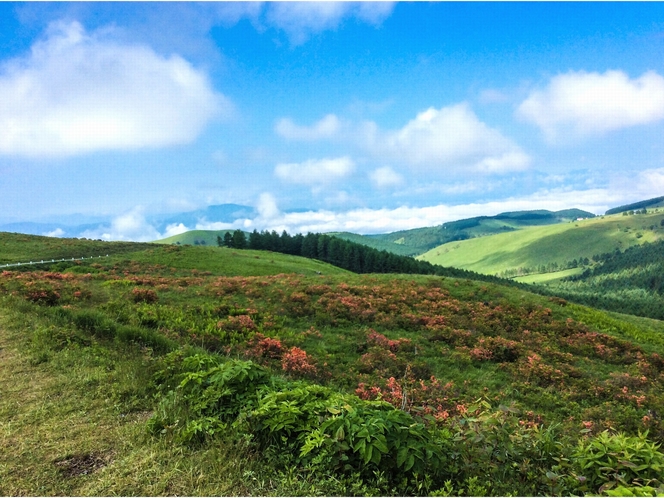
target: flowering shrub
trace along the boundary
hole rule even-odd
[[[35,289],[36,290],[30,290],[25,293],[25,298],[29,301],[36,303],[41,304],[52,306],[57,304],[60,299],[60,294],[56,291],[52,289],[43,289],[39,290]]]
[[[303,350],[297,347],[292,347],[289,351],[284,354],[282,358],[282,370],[289,373],[308,375],[314,375],[317,371],[316,366],[312,362],[311,357]]]
[[[377,346],[388,349],[394,353],[395,353],[406,346],[410,346],[412,342],[408,339],[404,339],[390,340],[385,336],[379,333],[372,329],[370,329],[367,335],[367,344]]]
[[[248,352],[250,356],[257,358],[277,359],[281,357],[284,349],[280,340],[267,337],[260,333],[256,333],[252,339],[248,344],[249,348]]]
[[[230,316],[225,320],[219,321],[217,324],[217,328],[222,329],[228,332],[237,332],[244,333],[256,330],[257,326],[249,315],[238,315],[236,316]]]
[[[145,302],[146,303],[156,303],[158,300],[158,296],[154,290],[150,289],[143,289],[138,287],[133,289],[131,293],[132,299],[135,303]]]

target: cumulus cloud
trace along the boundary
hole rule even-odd
[[[467,103],[462,103],[438,109],[430,108],[420,113],[399,130],[382,131],[375,122],[366,122],[360,135],[363,146],[377,157],[388,157],[394,160],[400,160],[407,164],[433,172],[438,171],[442,172],[457,168],[471,169],[482,173],[500,173],[527,169],[531,158],[514,142],[478,119]]]
[[[214,91],[207,75],[176,54],[165,58],[144,45],[121,43],[112,40],[112,29],[88,34],[79,22],[58,22],[50,25],[46,37],[33,45],[28,55],[7,61],[0,66],[0,154],[40,157],[65,156],[97,151],[167,146],[192,142],[213,118],[230,113],[231,104],[224,96]]]
[[[331,29],[336,29],[345,18],[354,18],[374,25],[378,25],[391,14],[395,4],[391,2],[271,2],[267,4],[266,22],[270,25],[285,32],[289,38],[292,45],[299,45],[305,42],[313,35]]]
[[[299,163],[284,163],[278,164],[275,168],[275,175],[284,182],[297,184],[312,185],[324,185],[348,176],[353,172],[355,165],[352,159],[347,156],[336,158],[312,159]]]
[[[333,114],[328,114],[319,121],[309,127],[296,125],[290,118],[283,118],[278,121],[275,126],[275,132],[279,135],[289,140],[294,140],[311,141],[334,137],[340,131],[341,127],[340,120]]]
[[[121,241],[133,241],[144,242],[156,240],[161,238],[161,234],[145,219],[143,206],[137,206],[131,210],[120,215],[112,220],[110,226],[100,226],[95,229],[85,231],[80,236],[86,238]]]
[[[281,214],[279,209],[277,205],[275,197],[270,193],[263,193],[259,196],[259,200],[256,208],[259,214],[259,218],[267,220],[273,219],[277,217]]]
[[[161,238],[166,238],[184,233],[190,230],[182,223],[175,223],[167,226],[166,230]]]
[[[390,166],[384,166],[376,169],[369,174],[370,179],[375,186],[379,188],[383,188],[397,186],[403,183],[403,177],[392,169]]]
[[[553,77],[545,88],[532,91],[526,100],[521,103],[517,110],[517,116],[536,125],[542,130],[549,141],[553,142],[570,134],[582,137],[601,134],[622,128],[651,123],[664,119],[664,78],[655,72],[650,71],[635,79],[630,79],[628,75],[621,71],[612,70],[604,73],[571,72]]]

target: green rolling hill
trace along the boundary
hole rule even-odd
[[[650,213],[629,216],[614,215],[552,225],[526,228],[516,231],[467,240],[450,242],[439,246],[425,253],[418,258],[436,264],[461,268],[488,274],[500,274],[511,276],[526,273],[547,273],[557,270],[569,269],[572,265],[567,263],[586,259],[592,260],[593,256],[614,252],[618,249],[622,251],[629,247],[659,240],[664,238],[664,210],[659,210]]]
[[[222,239],[227,232],[232,232],[232,230],[191,230],[180,234],[154,241],[154,243],[160,244],[197,245],[217,246],[217,238],[219,235]]]
[[[593,218],[594,214],[577,209],[570,209],[554,212],[544,210],[522,211],[502,213],[494,216],[481,216],[445,223],[438,226],[399,231],[387,234],[361,235],[345,232],[333,233],[332,235],[366,245],[381,250],[386,250],[400,255],[413,256],[422,254],[442,244],[457,241],[510,232],[528,227],[550,225],[568,222],[581,218]]]
[[[664,207],[664,196],[654,198],[610,209],[604,213],[608,215],[644,209],[653,209],[657,208]]]

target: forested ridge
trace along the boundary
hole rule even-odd
[[[539,288],[548,294],[552,294],[595,307],[615,311],[658,319],[664,319],[664,240],[628,248],[624,251],[618,251],[594,256],[593,260],[599,262],[595,267],[586,269],[582,274],[570,277],[555,285]]]

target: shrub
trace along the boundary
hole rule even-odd
[[[317,371],[316,367],[312,362],[311,357],[303,350],[297,347],[292,347],[288,352],[283,355],[282,362],[282,371],[307,375],[314,375]]]
[[[647,440],[647,433],[640,433],[636,436],[628,436],[622,433],[612,434],[606,430],[595,437],[580,441],[573,455],[573,461],[579,473],[587,479],[587,485],[592,492],[597,491],[601,492],[618,484],[626,486],[639,485],[660,484],[661,477],[664,472],[664,455],[659,450],[659,445]]]
[[[56,305],[60,299],[60,294],[56,291],[52,289],[43,289],[39,290],[35,289],[34,290],[30,290],[25,293],[25,298],[29,301],[34,303],[52,306]]]
[[[150,289],[145,289],[136,287],[131,292],[132,296],[132,300],[136,303],[144,302],[147,303],[156,303],[158,300],[158,296],[154,290]]]

